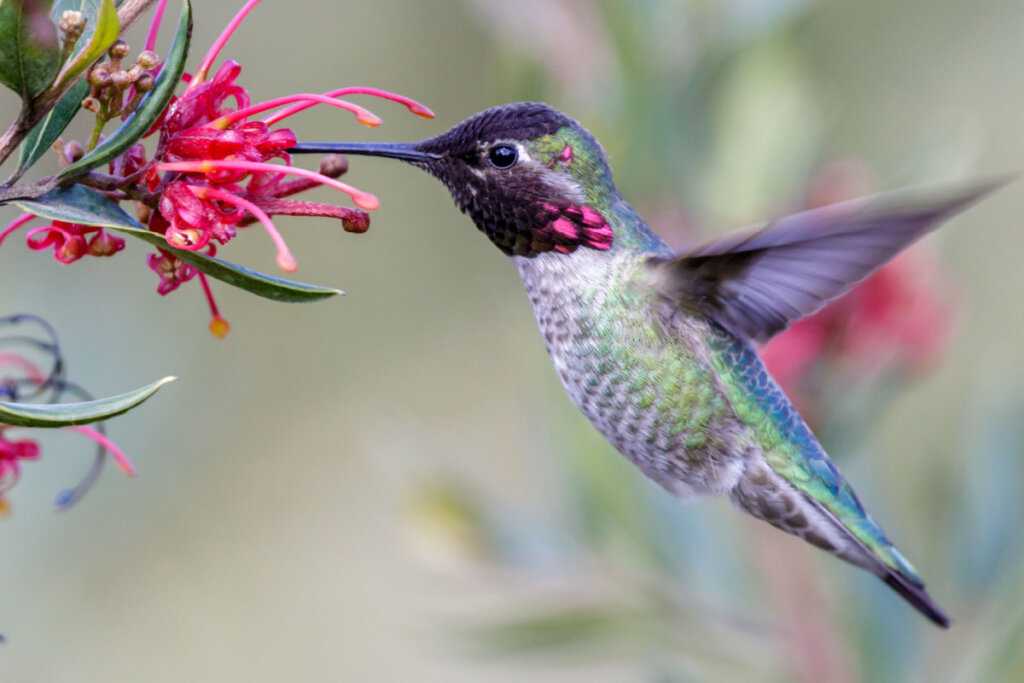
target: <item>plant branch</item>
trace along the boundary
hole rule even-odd
[[[26,103],[15,120],[0,138],[0,165],[4,162],[21,142],[43,119],[77,80],[73,79],[61,85],[58,78],[53,85],[34,99],[31,103]],[[156,0],[126,0],[117,12],[122,32],[128,29]],[[10,187],[20,176],[16,173],[3,183],[3,187]],[[0,192],[0,202],[4,201],[1,197],[6,193]],[[22,198],[26,195],[20,195],[13,198]]]

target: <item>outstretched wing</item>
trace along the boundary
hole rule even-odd
[[[959,188],[939,194],[907,190],[861,198],[795,214],[769,224],[725,234],[685,250],[678,257],[657,263],[655,283],[660,292],[684,307],[698,310],[741,338],[762,343],[787,327],[791,321],[810,315],[863,280],[916,240],[1008,181],[1004,179]]]

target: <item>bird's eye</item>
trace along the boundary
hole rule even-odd
[[[498,169],[508,169],[516,163],[518,156],[517,148],[507,145],[498,145],[491,149],[488,156],[491,165]]]

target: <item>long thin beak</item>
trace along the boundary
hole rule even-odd
[[[416,143],[331,142],[300,142],[286,151],[293,154],[306,153],[318,153],[322,154],[337,153],[383,157],[411,161],[428,162],[440,159],[442,155],[421,151]]]

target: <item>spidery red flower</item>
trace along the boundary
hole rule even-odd
[[[297,142],[291,129],[276,127],[278,123],[319,103],[353,113],[357,121],[369,126],[379,126],[381,119],[363,107],[340,98],[351,95],[369,95],[398,102],[417,115],[432,118],[433,112],[418,102],[394,93],[363,87],[340,88],[321,94],[303,92],[252,105],[248,91],[238,83],[241,65],[228,59],[209,77],[220,52],[242,20],[262,0],[249,0],[218,37],[193,75],[184,77],[188,84],[181,96],[174,98],[147,135],[159,134],[153,157],[147,162],[145,148],[139,143],[111,164],[111,174],[131,184],[107,195],[122,200],[131,198],[139,202],[140,218],[150,231],[163,235],[170,247],[211,254],[237,236],[239,229],[258,221],[275,244],[278,266],[290,273],[297,268],[296,260],[271,218],[278,215],[321,216],[339,219],[347,232],[366,232],[369,222],[366,211],[378,208],[378,198],[337,180],[348,168],[344,157],[325,157],[318,172],[292,166],[287,150]],[[30,231],[27,245],[36,250],[52,248],[57,261],[69,264],[87,254],[107,256],[123,249],[124,241],[98,228],[56,223]],[[159,276],[158,294],[165,295],[198,276],[214,316],[210,328],[221,337],[229,328],[218,312],[206,277],[174,256],[170,250],[147,256],[147,265]],[[322,184],[349,194],[357,209],[290,198]],[[144,49],[151,56],[166,0],[160,0]],[[0,239],[35,218],[26,214],[0,233]],[[160,66],[147,60],[141,70],[155,76]],[[126,102],[136,95],[129,90],[124,96]],[[106,74],[112,65],[102,65]]]

